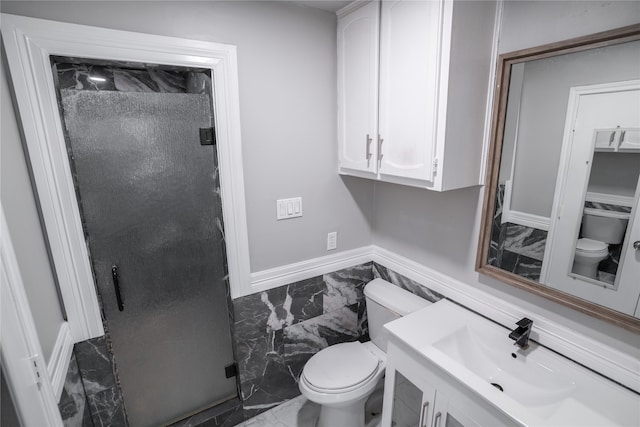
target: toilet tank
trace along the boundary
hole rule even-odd
[[[591,208],[584,208],[582,222],[582,236],[594,240],[600,241],[609,244],[617,244],[622,243],[625,235],[630,214],[629,213]]]
[[[384,324],[427,306],[432,303],[416,295],[390,283],[382,279],[377,278],[370,282],[365,287],[364,292],[366,299],[366,305],[370,338],[374,344],[385,352],[387,351],[388,332],[383,328]]]

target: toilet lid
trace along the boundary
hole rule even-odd
[[[606,243],[586,238],[578,239],[576,247],[577,250],[585,252],[600,252],[608,250],[608,246]]]
[[[369,350],[359,342],[337,344],[326,348],[311,357],[304,367],[303,374],[306,380],[312,385],[320,389],[331,390],[345,389],[365,381],[375,374],[379,361]]]

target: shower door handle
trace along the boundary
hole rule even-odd
[[[114,265],[111,270],[112,274],[112,278],[118,306],[119,311],[123,311],[124,307],[120,291],[118,269],[116,265]]]

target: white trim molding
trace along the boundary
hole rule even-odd
[[[372,246],[366,246],[359,248],[295,263],[279,267],[265,270],[251,274],[251,288],[249,294],[266,290],[300,281],[346,268],[351,267],[371,261]]]
[[[69,327],[68,322],[64,322],[60,329],[47,365],[47,369],[51,380],[52,389],[57,401],[60,399],[74,346],[74,342]]]
[[[2,34],[31,166],[57,276],[73,342],[78,342],[104,334],[87,248],[85,241],[58,108],[52,71],[49,60],[51,55],[205,68],[212,69],[215,118],[223,210],[230,282],[232,296],[241,295],[251,288],[242,160],[236,47],[229,45],[99,28],[2,14]]]
[[[11,238],[2,207],[0,206],[0,314],[0,357],[4,373],[21,423],[26,426],[63,426],[62,421],[48,371],[42,354],[42,350],[28,302]]]
[[[527,213],[518,211],[508,210],[503,209],[502,222],[505,223],[507,222],[524,226],[541,230],[547,231],[549,230],[550,218]]]
[[[587,192],[586,195],[585,200],[591,202],[597,203],[610,204],[620,206],[632,207],[635,200],[633,196],[625,196],[612,194],[592,192]]]
[[[492,114],[495,95],[494,89],[496,81],[497,68],[498,48],[502,26],[504,4],[504,0],[497,0],[492,43],[492,48],[489,78],[487,93],[487,99],[485,111],[485,120],[483,142],[479,175],[479,184],[484,186],[486,178],[486,171],[488,164],[488,156],[491,139],[491,132]]]

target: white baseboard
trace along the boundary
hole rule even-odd
[[[543,315],[523,309],[465,283],[404,257],[382,248],[373,245],[372,260],[437,292],[452,300],[497,322],[508,328],[515,327],[515,322],[525,316],[535,321],[532,336],[534,340],[628,387],[640,392],[640,375],[637,358],[617,350],[550,320]]]
[[[524,226],[541,230],[548,231],[550,224],[550,218],[527,213],[518,211],[509,210],[507,211],[503,211],[502,219],[502,223],[508,222]]]
[[[329,255],[256,272],[251,274],[251,293],[259,292],[325,274],[371,261],[372,246],[366,246],[360,248],[336,253]]]
[[[69,325],[66,321],[60,329],[50,357],[47,368],[55,396],[58,402],[61,396],[74,345],[74,341],[70,331]]]
[[[591,192],[587,192],[586,197],[586,201],[597,203],[611,204],[614,205],[632,207],[635,200],[633,196],[626,196],[610,194]]]

